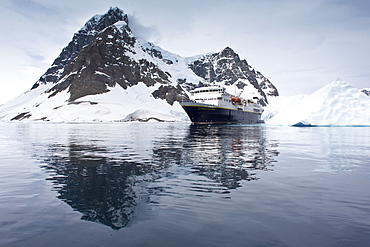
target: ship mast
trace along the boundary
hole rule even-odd
[[[206,81],[208,82],[208,85],[211,85],[211,68],[212,64],[210,56],[208,54],[207,58],[208,56],[208,69],[206,77]]]

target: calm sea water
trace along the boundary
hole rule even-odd
[[[0,123],[0,246],[370,246],[370,127],[310,128],[278,127],[264,125],[224,126],[193,126],[186,123],[46,124]]]

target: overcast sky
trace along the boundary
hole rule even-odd
[[[345,80],[358,88],[370,88],[370,0],[197,0],[44,0],[0,0],[0,6],[0,104],[11,100],[30,88],[46,70],[72,38],[73,34],[81,28],[87,20],[96,14],[103,14],[112,6],[117,6],[129,15],[129,21],[139,30],[142,37],[174,53],[184,56],[190,56],[211,52],[219,52],[228,45],[253,67],[264,75],[278,88],[280,95],[287,96],[304,93],[308,95],[338,78]]]

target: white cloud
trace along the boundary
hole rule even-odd
[[[154,43],[156,43],[160,40],[161,34],[160,36],[160,31],[154,26],[145,26],[137,19],[135,15],[132,15],[128,14],[129,24],[130,28],[131,28],[135,35],[139,36],[141,38],[146,41],[150,41]]]

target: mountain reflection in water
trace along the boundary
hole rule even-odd
[[[154,195],[164,196],[169,193],[176,193],[180,196],[187,196],[193,192],[198,196],[204,196],[208,193],[230,193],[229,189],[234,189],[242,185],[242,181],[257,180],[255,170],[271,170],[274,156],[278,156],[277,147],[277,141],[269,140],[263,125],[249,126],[208,126],[165,124],[146,124],[115,125],[127,130],[122,132],[118,131],[107,132],[102,136],[90,139],[83,135],[71,135],[64,144],[57,141],[48,145],[46,152],[41,158],[43,167],[50,175],[48,179],[52,181],[54,189],[59,193],[58,198],[67,203],[74,209],[82,213],[81,219],[100,223],[115,229],[119,229],[126,226],[133,214],[138,203],[152,204],[161,203],[150,199]],[[181,194],[185,188],[174,187],[172,183],[163,184],[163,179],[167,178],[169,182],[173,176],[179,179],[178,175],[185,177],[191,185],[185,187],[186,193]],[[194,174],[187,178],[186,174]]]

